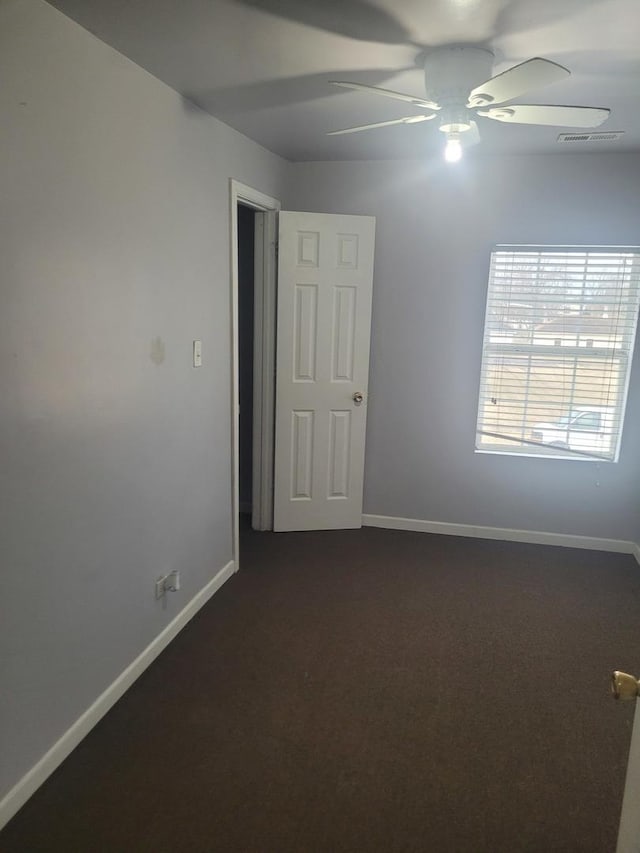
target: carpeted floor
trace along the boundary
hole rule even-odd
[[[327,853],[373,851],[384,853],[504,853],[562,851],[613,853],[634,707],[611,699],[607,680],[613,668],[640,672],[640,569],[630,556],[372,529],[339,532],[243,535],[242,567],[0,834],[1,853],[207,853]]]

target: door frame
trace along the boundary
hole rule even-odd
[[[280,201],[234,179],[230,179],[231,323],[232,329],[231,352],[231,442],[233,559],[236,572],[239,567],[239,386],[238,231],[237,207],[240,203],[263,215],[255,216],[254,315],[254,369],[253,396],[252,525],[255,530],[271,530],[273,526],[273,471],[275,380],[275,349],[277,260],[276,256],[278,213],[281,207]]]

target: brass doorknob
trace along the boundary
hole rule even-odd
[[[640,682],[632,675],[618,671],[613,671],[611,678],[611,687],[614,698],[625,700],[635,699],[640,694]]]
[[[353,401],[357,404],[361,404],[363,402],[364,398],[364,394],[361,392],[355,392],[352,397]]]

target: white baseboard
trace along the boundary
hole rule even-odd
[[[362,516],[363,526],[367,526],[468,537],[550,545],[633,554],[640,564],[640,546],[630,541],[537,531],[500,528],[395,517],[368,514]]]
[[[235,571],[235,561],[231,561],[216,574],[145,649],[132,662],[73,724],[51,748],[0,801],[0,830],[89,732],[200,609]]]

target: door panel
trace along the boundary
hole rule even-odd
[[[373,217],[284,212],[280,214],[278,293],[274,530],[349,528],[361,526],[375,221]],[[362,394],[362,402],[354,400],[354,394]]]
[[[639,853],[640,849],[640,702],[636,702],[636,707],[629,755],[617,846],[617,853]]]

